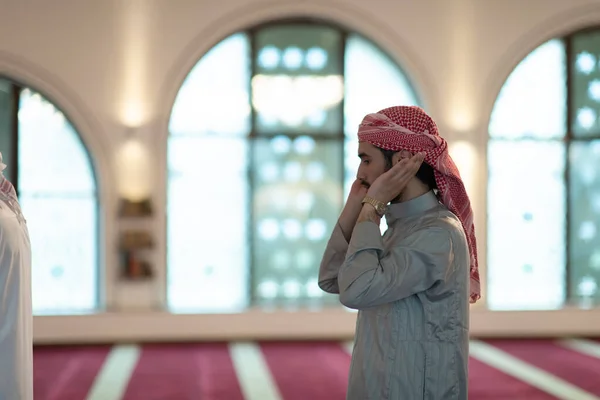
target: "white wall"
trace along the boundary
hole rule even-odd
[[[139,134],[150,155],[151,194],[158,210],[164,209],[166,200],[166,139],[169,114],[178,89],[189,70],[210,47],[232,32],[274,18],[306,15],[324,17],[367,35],[391,54],[404,67],[449,142],[463,140],[474,146],[476,157],[470,191],[476,218],[482,277],[485,286],[485,148],[488,119],[497,94],[505,78],[520,59],[546,39],[600,22],[600,2],[593,0],[423,0],[419,1],[361,0],[270,0],[150,0],[140,1],[118,0],[19,0],[0,0],[0,75],[6,75],[44,93],[71,118],[91,151],[99,173],[103,218],[104,258],[108,314],[73,317],[35,317],[35,341],[57,341],[231,337],[241,336],[268,337],[314,336],[335,337],[353,334],[354,314],[334,310],[318,313],[263,313],[257,310],[237,315],[172,316],[159,310],[164,303],[165,269],[165,218],[159,211],[150,224],[159,245],[155,255],[158,277],[156,287],[125,287],[115,281],[117,260],[114,245],[120,222],[115,216],[120,175],[115,157],[131,127]],[[487,312],[484,299],[473,308],[472,329],[473,335],[516,334],[600,334],[600,311],[565,310],[549,312]],[[129,306],[139,307],[139,311],[118,311]]]

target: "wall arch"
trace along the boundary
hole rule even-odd
[[[591,36],[597,36],[600,19],[600,9],[585,7],[567,15],[559,27],[552,18],[529,35],[534,46],[515,52],[519,57],[493,93],[486,121],[486,167],[489,171],[486,196],[488,247],[490,268],[489,272],[495,281],[488,289],[494,292],[488,305],[496,309],[513,308],[521,310],[530,307],[554,309],[569,307],[588,307],[586,303],[595,304],[595,290],[598,280],[593,267],[594,248],[597,238],[593,232],[584,238],[581,228],[589,226],[594,229],[597,219],[597,210],[585,207],[595,200],[596,175],[592,172],[586,176],[586,168],[597,163],[592,150],[599,137],[596,125],[594,97],[587,87],[594,82],[588,75],[595,69],[594,60],[590,69],[579,63],[587,53],[597,54],[597,49],[586,41]],[[520,249],[514,242],[528,244],[524,238],[501,239],[507,230],[506,220],[523,232],[530,229],[545,233],[536,240],[537,248]],[[535,182],[524,187],[512,186],[519,195],[517,203],[514,195],[501,190],[510,182],[520,182],[520,170],[537,169],[526,154],[535,154],[535,161],[547,167],[537,170]],[[508,287],[514,287],[505,280],[508,275],[517,281],[524,281],[529,277],[537,281],[535,294],[528,297],[504,297]],[[531,199],[537,197],[559,200],[534,210]],[[502,161],[507,154],[524,160],[516,170]],[[515,255],[503,258],[503,246],[510,246]],[[540,221],[552,221],[540,229]],[[546,253],[550,256],[548,261],[541,261]],[[587,112],[590,118],[582,118]],[[517,287],[516,292],[524,292]]]
[[[110,162],[110,146],[103,141],[104,135],[100,124],[93,115],[92,111],[86,108],[82,99],[63,82],[50,72],[18,56],[0,50],[0,75],[38,91],[65,113],[80,135],[83,142],[90,154],[97,175],[99,195],[103,206],[109,203],[111,190],[110,184],[114,179]]]
[[[240,309],[246,307],[294,302],[298,306],[331,304],[332,298],[323,297],[315,279],[314,262],[328,230],[335,225],[332,215],[341,209],[342,197],[353,181],[359,161],[354,150],[355,130],[361,114],[390,101],[422,104],[407,73],[375,43],[352,30],[323,18],[275,18],[233,33],[220,41],[197,62],[180,89],[169,125],[167,254],[168,258],[168,303],[170,309],[207,311]],[[333,103],[308,108],[286,121],[286,112],[278,107],[285,99],[274,100],[264,93],[270,90],[269,76],[290,78],[339,80],[345,86],[336,85]],[[230,216],[204,217],[193,209],[211,208],[202,197],[203,186],[193,182],[205,182]],[[201,293],[222,292],[225,282],[236,293],[223,300],[216,294],[202,297],[194,294],[199,285],[189,286],[190,275],[203,285]],[[229,152],[235,162],[227,163],[218,174],[202,175],[219,163],[218,155]],[[219,229],[224,223],[237,233],[224,244],[214,238],[224,234]],[[279,51],[289,55],[298,54],[298,65],[285,65],[287,57],[279,64]],[[200,257],[196,257],[199,239],[210,248]],[[362,72],[369,66],[382,73],[371,76]],[[199,230],[193,235],[187,234],[189,222]],[[280,250],[271,255],[268,250],[277,241]],[[256,118],[248,118],[249,105],[254,107]],[[307,202],[291,200],[295,191]],[[316,189],[308,182],[319,182],[327,188]],[[217,155],[202,154],[210,145]],[[258,60],[253,70],[248,69],[250,60]],[[231,90],[232,97],[221,96],[224,90]],[[227,180],[236,182],[230,188],[222,184]],[[302,93],[288,97],[302,101]],[[323,54],[320,63],[311,55]],[[273,55],[273,64],[267,63],[268,54]],[[225,79],[225,69],[233,75]],[[309,56],[302,62],[304,50]],[[289,103],[286,111],[295,108]],[[313,93],[312,100],[321,98]]]
[[[503,86],[509,76],[523,59],[539,46],[552,38],[564,36],[587,27],[600,23],[600,8],[596,5],[584,5],[586,6],[575,7],[567,11],[560,11],[528,31],[515,37],[513,43],[502,55],[497,57],[497,61],[488,76],[483,81],[483,90],[479,92],[480,97],[478,100],[481,105],[482,118],[478,119],[478,123],[473,130],[478,133],[473,138],[480,155],[481,164],[479,177],[477,181],[479,187],[484,188],[478,191],[478,203],[482,206],[476,213],[479,218],[478,239],[480,243],[487,243],[488,235],[487,205],[488,201],[487,181],[488,171],[487,145],[489,137],[488,130],[494,105]],[[481,246],[479,250],[482,285],[487,282],[487,246]],[[482,297],[486,296],[485,290]]]
[[[543,22],[528,32],[516,38],[513,44],[499,60],[486,81],[482,102],[483,106],[482,110],[485,116],[481,121],[480,131],[487,132],[495,102],[504,84],[509,76],[521,61],[536,48],[552,38],[565,36],[594,25],[600,24],[600,7],[596,5],[588,5],[574,8],[566,12],[561,12]]]
[[[105,265],[112,265],[114,261],[107,246],[114,234],[114,223],[112,218],[108,218],[116,209],[115,194],[112,183],[114,178],[110,162],[110,146],[103,140],[104,135],[100,124],[94,116],[91,110],[87,109],[83,101],[67,84],[45,69],[19,56],[6,52],[0,51],[0,76],[32,89],[39,93],[52,103],[67,116],[70,123],[79,135],[84,147],[87,151],[95,175],[98,205],[98,227],[99,231],[98,256],[99,275],[101,288],[99,292],[100,298],[100,306],[106,304],[110,294],[102,288],[110,289],[110,285],[104,284],[111,279],[110,269]]]
[[[164,95],[159,103],[160,120],[157,124],[160,128],[161,141],[167,141],[169,120],[176,97],[183,82],[197,62],[215,45],[232,33],[271,21],[299,18],[315,18],[358,32],[379,45],[405,72],[410,78],[425,107],[434,115],[438,113],[434,89],[429,83],[433,81],[427,71],[425,63],[421,61],[417,51],[413,49],[408,40],[382,24],[374,14],[370,15],[344,2],[329,2],[325,4],[315,1],[292,2],[264,1],[237,9],[220,17],[197,34],[184,49],[181,55],[173,62],[173,66],[167,74],[162,86]]]
[[[408,39],[400,36],[373,14],[369,14],[345,2],[331,2],[323,3],[316,1],[284,2],[265,0],[225,13],[196,34],[184,48],[179,57],[173,60],[172,65],[165,76],[159,92],[163,94],[158,100],[156,118],[152,124],[152,129],[157,133],[157,143],[167,143],[169,135],[169,124],[172,109],[182,84],[190,72],[202,57],[216,44],[233,33],[271,21],[282,19],[305,18],[318,18],[360,33],[381,47],[404,71],[411,81],[422,102],[433,115],[440,114],[441,110],[435,100],[437,95],[435,86],[426,66]],[[161,217],[156,223],[156,241],[161,244],[156,251],[157,259],[166,266],[167,260],[166,242],[167,220]],[[168,183],[167,168],[167,151],[161,148],[156,155],[156,179],[166,187]],[[160,191],[156,196],[156,205],[158,209],[167,209],[167,191]],[[162,293],[166,293],[166,267],[158,272],[163,280]],[[167,300],[162,296],[163,303]]]

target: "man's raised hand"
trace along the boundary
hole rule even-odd
[[[401,159],[387,171],[378,177],[368,190],[367,195],[386,204],[396,198],[404,189],[410,180],[415,176],[421,165],[424,159],[424,153],[418,153]]]

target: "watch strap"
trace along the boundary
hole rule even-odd
[[[381,201],[378,200],[367,196],[365,196],[362,201],[363,205],[365,203],[369,204],[374,207],[375,210],[380,217],[384,215],[387,208],[386,204]]]

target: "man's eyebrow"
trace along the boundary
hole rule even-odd
[[[362,159],[369,156],[367,155],[369,154],[367,154],[363,152],[362,152],[358,154],[358,157]]]

